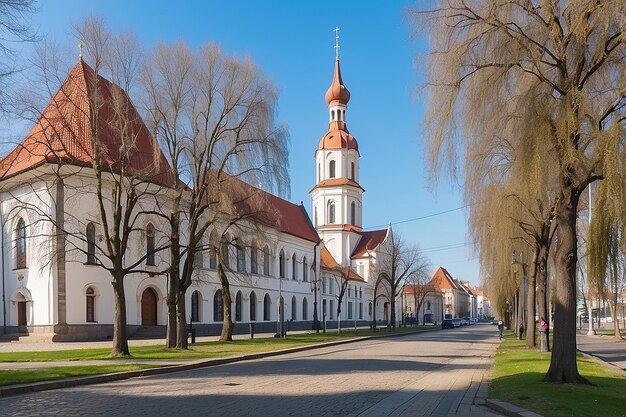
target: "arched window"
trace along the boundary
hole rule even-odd
[[[283,250],[281,249],[280,253],[279,254],[279,277],[282,278],[280,279],[285,278],[285,255]]]
[[[318,162],[318,165],[317,174],[318,172],[317,179],[318,184],[321,180],[321,166]]]
[[[308,303],[307,298],[305,298],[303,299],[302,310],[302,320],[308,320]]]
[[[216,249],[213,247],[212,246],[209,250],[209,269],[215,270],[217,267],[217,256]]]
[[[327,218],[327,224],[334,224],[335,222],[335,204],[333,200],[330,200],[327,205],[327,213],[328,211]]]
[[[315,207],[314,210],[314,227],[317,227],[318,223],[318,216],[317,207]]]
[[[155,232],[154,227],[151,222],[147,224],[146,231],[146,265],[155,266]]]
[[[331,160],[329,163],[329,178],[335,178],[335,160]]]
[[[237,272],[242,273],[246,272],[245,261],[245,248],[241,242],[238,242],[236,247],[237,255]]]
[[[219,322],[219,321],[223,321],[223,305],[222,292],[221,290],[217,290],[214,295],[214,321]]]
[[[199,292],[200,291],[195,291],[192,293],[191,300],[191,321],[193,322],[197,322],[201,321],[200,316],[201,318],[201,313],[200,309],[201,303],[201,296]]]
[[[295,296],[292,296],[291,315],[291,320],[293,321],[297,320],[297,301]]]
[[[335,121],[335,111],[333,110],[331,110],[331,121]]]
[[[241,291],[238,291],[236,295],[235,306],[235,321],[238,322],[242,321],[242,296]]]
[[[250,294],[249,307],[249,320],[252,321],[256,321],[256,308],[257,302],[256,295],[254,291],[253,290]]]
[[[270,254],[269,247],[266,245],[263,251],[263,274],[269,277],[270,273]]]
[[[15,265],[16,269],[21,269],[26,268],[26,230],[25,221],[20,217],[17,222],[16,227],[14,233],[16,245],[15,250]]]
[[[252,244],[251,249],[250,255],[251,257],[250,261],[251,263],[251,270],[250,272],[254,274],[258,274],[258,250],[255,244]]]
[[[356,225],[356,206],[355,202],[352,202],[351,205],[351,209],[350,213],[351,217],[351,223],[352,225]]]
[[[371,318],[372,314],[372,308],[373,310],[372,302],[370,302],[368,308],[369,315]]]
[[[353,162],[351,162],[351,177],[349,177],[353,180],[355,180],[355,163]]]
[[[271,316],[270,314],[271,312],[271,300],[269,294],[266,293],[264,297],[264,318],[263,316],[264,321],[269,321]]]
[[[96,250],[96,245],[95,241],[96,237],[95,230],[95,225],[91,222],[87,224],[86,230],[87,250],[87,264],[91,265],[96,264],[96,258],[95,254]]]
[[[296,255],[297,254],[293,253],[292,258],[292,280],[297,280],[297,262]]]
[[[95,299],[96,295],[93,287],[89,287],[86,291],[86,322],[96,322],[95,317]]]
[[[306,257],[303,257],[303,266],[302,273],[303,281],[306,282],[308,281],[308,266]]]

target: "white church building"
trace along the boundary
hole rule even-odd
[[[166,189],[170,183],[167,162],[127,95],[120,87],[96,74],[82,58],[71,70],[29,133],[18,146],[0,161],[0,223],[2,231],[2,332],[40,337],[52,341],[106,339],[112,335],[114,312],[113,290],[109,273],[97,261],[97,248],[102,236],[97,204],[93,196],[94,171],[91,167],[93,151],[88,135],[91,122],[108,123],[106,102],[96,109],[92,107],[93,84],[103,97],[123,97],[136,122],[137,156],[130,162],[138,169],[154,169],[154,187]],[[368,325],[376,308],[376,318],[386,320],[389,314],[385,297],[373,300],[375,282],[380,272],[377,268],[384,247],[391,239],[391,229],[363,231],[363,189],[359,182],[359,150],[357,141],[347,128],[349,93],[343,82],[337,55],[332,83],[325,96],[329,112],[328,130],[319,141],[315,155],[315,184],[311,191],[312,216],[302,207],[265,192],[264,201],[277,215],[262,225],[262,239],[243,233],[230,237],[239,244],[230,248],[227,256],[235,333],[247,332],[249,323],[255,323],[257,332],[276,330],[279,319],[279,301],[284,300],[284,325],[290,330],[312,328],[315,308],[322,324],[329,328]],[[130,274],[124,282],[129,336],[164,336],[167,322],[167,277],[156,273],[168,265],[166,251],[145,258],[144,272]],[[195,280],[187,292],[187,311],[198,334],[219,334],[223,320],[221,286],[216,273],[216,255],[208,250],[196,263]],[[131,238],[126,262],[130,264],[146,255],[146,250],[167,239],[166,226],[158,216],[147,216]],[[121,139],[112,128],[97,139],[113,150]],[[77,240],[56,231],[56,224],[85,238]],[[212,231],[208,229],[206,239],[212,240]],[[402,306],[397,302],[399,319]],[[343,291],[341,306],[337,303]]]

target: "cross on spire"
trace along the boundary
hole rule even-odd
[[[335,32],[335,38],[336,42],[334,47],[336,51],[336,60],[339,60],[339,48],[340,50],[339,41],[339,32],[340,28],[339,27],[335,27],[337,28],[333,29]]]
[[[82,51],[84,47],[84,44],[81,42],[78,43],[79,53],[79,58],[83,59],[82,58]]]

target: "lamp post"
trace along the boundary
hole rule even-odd
[[[516,329],[514,330],[519,334],[518,330],[520,325],[526,323],[527,307],[527,302],[528,282],[527,284],[528,276],[528,264],[523,261],[523,253],[519,252],[519,260],[517,259],[518,253],[513,249],[512,258],[512,265],[518,264],[522,266],[523,278],[521,285],[521,292],[518,288],[518,298],[517,305],[518,307]],[[532,290],[534,291],[534,287]]]

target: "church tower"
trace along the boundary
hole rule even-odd
[[[360,156],[356,139],[348,130],[346,122],[347,106],[350,99],[350,93],[343,82],[340,67],[338,37],[337,33],[335,46],[336,52],[333,80],[325,95],[329,113],[329,123],[327,132],[321,138],[315,153],[316,169],[316,185],[310,192],[312,199],[313,222],[326,247],[337,261],[343,265],[350,265],[350,255],[361,237],[362,223],[362,194],[364,190],[359,184],[359,160]]]

